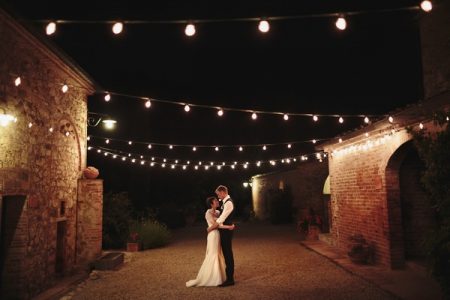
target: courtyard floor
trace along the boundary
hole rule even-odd
[[[205,228],[201,226],[188,227],[174,231],[172,242],[167,247],[126,254],[125,264],[116,271],[97,271],[88,279],[82,282],[61,299],[86,299],[259,299],[395,299],[397,298],[374,285],[346,271],[331,261],[301,245],[292,226],[276,226],[241,223],[236,230],[233,242],[235,261],[235,285],[227,288],[205,287],[185,288],[185,282],[190,279],[194,279],[203,260],[205,252],[206,236]]]

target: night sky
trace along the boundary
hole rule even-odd
[[[422,97],[421,61],[418,21],[427,15],[420,11],[399,11],[373,12],[382,9],[392,9],[417,5],[420,1],[274,1],[129,1],[72,1],[38,1],[2,0],[2,4],[44,33],[44,25],[32,20],[53,19],[86,20],[178,20],[305,15],[352,11],[366,12],[347,18],[348,28],[343,33],[334,27],[335,18],[307,18],[272,22],[268,34],[259,33],[256,22],[225,22],[197,24],[197,35],[191,38],[184,35],[184,24],[168,24],[125,25],[122,35],[114,36],[108,24],[60,24],[56,34],[48,38],[77,62],[105,90],[160,99],[217,106],[285,112],[329,114],[385,114],[394,109],[419,101]],[[228,112],[220,119],[214,110],[194,108],[187,115],[180,106],[156,103],[147,111],[141,100],[115,96],[108,104],[102,100],[103,95],[93,95],[89,101],[89,111],[109,114],[118,120],[118,128],[110,133],[98,127],[88,129],[90,135],[137,141],[173,144],[206,145],[280,143],[332,137],[362,125],[362,119],[346,120],[342,126],[334,119],[322,119],[315,125],[310,118],[292,117],[287,123],[279,116],[261,115],[253,122],[248,113]],[[200,172],[144,167],[121,163],[90,152],[87,163],[99,168],[107,191],[128,190],[136,204],[157,203],[175,198],[198,200],[212,194],[217,184],[228,184],[233,195],[249,200],[250,191],[242,189],[242,181],[258,173],[277,170],[273,168]],[[133,152],[194,161],[247,161],[266,160],[314,152],[313,144],[295,144],[289,151],[286,147],[273,147],[265,151],[248,149],[241,153],[234,148],[217,152],[212,149],[193,152],[189,149],[147,149],[134,146]],[[124,144],[111,144],[110,148],[128,150]]]

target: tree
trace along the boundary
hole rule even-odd
[[[438,220],[438,227],[427,240],[427,256],[432,275],[437,279],[441,286],[446,297],[450,298],[450,126],[448,126],[447,115],[443,113],[437,114],[435,123],[441,130],[434,132],[429,132],[424,130],[418,131],[411,131],[414,137],[414,142],[421,158],[425,164],[425,170],[421,178],[421,180],[428,195],[432,205],[436,212]]]

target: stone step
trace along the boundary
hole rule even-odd
[[[120,252],[111,252],[101,257],[94,262],[94,268],[97,270],[112,270],[116,268],[124,262],[124,253]]]

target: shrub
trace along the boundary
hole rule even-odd
[[[103,248],[108,249],[115,249],[124,247],[126,241],[128,237],[129,233],[128,229],[130,216],[130,201],[126,192],[116,194],[110,193],[104,195],[103,208],[103,219],[102,240]]]
[[[170,232],[164,224],[162,224],[155,220],[148,219],[143,221],[133,222],[130,226],[130,233],[136,233],[142,250],[160,247],[166,245],[169,241],[171,236]]]

